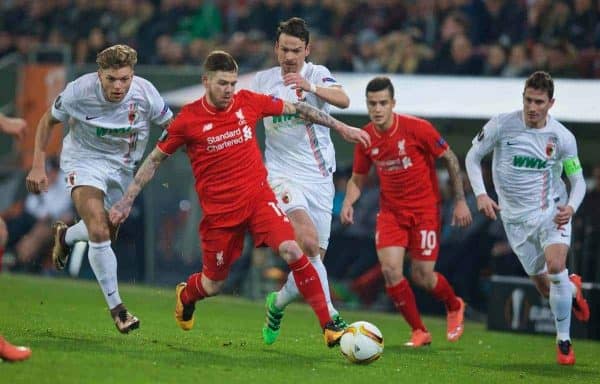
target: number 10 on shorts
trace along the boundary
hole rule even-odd
[[[420,246],[422,250],[422,256],[430,256],[435,248],[437,244],[437,239],[436,232],[431,230],[420,230],[421,239]]]

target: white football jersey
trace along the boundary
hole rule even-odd
[[[51,112],[53,117],[63,122],[70,131],[64,138],[60,162],[87,161],[95,161],[106,162],[114,166],[133,169],[141,159],[148,141],[150,124],[162,125],[172,117],[171,111],[154,86],[149,81],[134,75],[131,86],[127,94],[121,102],[110,102],[105,99],[97,72],[84,75],[69,83],[53,104]]]
[[[330,179],[335,171],[335,153],[328,128],[307,122],[294,115],[269,116],[263,120],[266,132],[265,163],[269,173],[269,177],[288,177],[293,176],[294,180],[304,183],[317,183]],[[280,67],[274,67],[268,70],[257,72],[252,85],[253,90],[260,93],[272,95],[290,102],[294,102],[302,100],[326,113],[330,112],[330,105],[312,93],[306,92],[297,92],[290,87],[284,85]],[[326,67],[308,62],[304,64],[300,74],[311,83],[321,87],[327,87],[333,85],[339,85]]]
[[[527,220],[549,208],[554,208],[558,201],[564,204],[567,198],[566,187],[561,178],[563,170],[563,160],[577,157],[577,147],[574,135],[558,121],[548,115],[546,127],[538,129],[530,128],[525,125],[522,110],[515,112],[497,115],[487,123],[477,137],[473,139],[473,149],[482,157],[493,150],[492,173],[503,220],[510,222],[518,222]]]

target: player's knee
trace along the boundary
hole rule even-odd
[[[278,250],[280,255],[288,264],[297,261],[301,257],[303,253],[299,246],[297,242],[293,240],[286,240],[281,243]]]
[[[565,265],[562,261],[554,260],[549,260],[551,261],[547,261],[547,265],[548,273],[551,274],[557,274],[561,272],[565,269]]]
[[[8,233],[6,225],[2,219],[1,217],[0,220],[0,248],[3,248],[6,244],[8,240]]]
[[[399,283],[403,278],[403,270],[402,266],[391,264],[382,264],[381,267],[382,273],[387,284],[391,286]]]
[[[434,272],[424,268],[418,268],[413,265],[411,272],[411,278],[412,282],[420,287],[424,288],[429,290],[433,288],[435,281]]]
[[[299,238],[300,245],[304,253],[308,256],[315,256],[319,254],[320,250],[318,239],[316,233],[306,234]]]
[[[110,231],[108,225],[99,221],[92,221],[92,222],[88,229],[89,237],[90,240],[96,242],[101,242],[110,240]]]

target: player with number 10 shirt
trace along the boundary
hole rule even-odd
[[[387,77],[377,77],[370,81],[366,89],[367,107],[371,121],[364,128],[371,138],[371,147],[355,146],[353,172],[348,184],[341,214],[342,224],[353,224],[353,204],[359,197],[371,166],[375,166],[380,182],[380,211],[377,216],[376,247],[386,285],[387,292],[412,329],[411,340],[406,344],[412,347],[419,347],[431,343],[431,337],[421,320],[410,285],[403,275],[403,260],[407,251],[411,257],[411,277],[413,281],[445,304],[448,316],[447,337],[448,341],[458,341],[463,331],[463,317],[465,305],[442,274],[433,271],[439,250],[440,216],[440,197],[435,166],[436,159],[441,158],[445,161],[454,190],[455,204],[452,222],[460,226],[468,226],[471,221],[470,211],[465,202],[458,160],[438,131],[426,120],[392,112],[395,105],[393,85]]]

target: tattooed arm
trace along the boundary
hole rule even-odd
[[[169,156],[162,152],[158,148],[154,148],[152,152],[148,155],[138,170],[132,182],[128,187],[123,197],[110,209],[109,216],[111,223],[115,225],[122,223],[128,216],[131,210],[134,200],[144,187],[154,176],[162,161]]]
[[[453,151],[449,147],[441,156],[445,163],[448,172],[454,195],[455,205],[453,214],[452,225],[459,225],[460,227],[464,227],[470,225],[472,221],[471,213],[466,203],[463,185],[463,180],[458,159]]]
[[[347,141],[353,143],[360,143],[366,147],[370,146],[370,137],[365,131],[358,128],[352,127],[332,117],[328,114],[303,102],[299,102],[291,103],[286,101],[283,114],[293,114],[297,113],[304,120],[327,127],[336,131]]]

